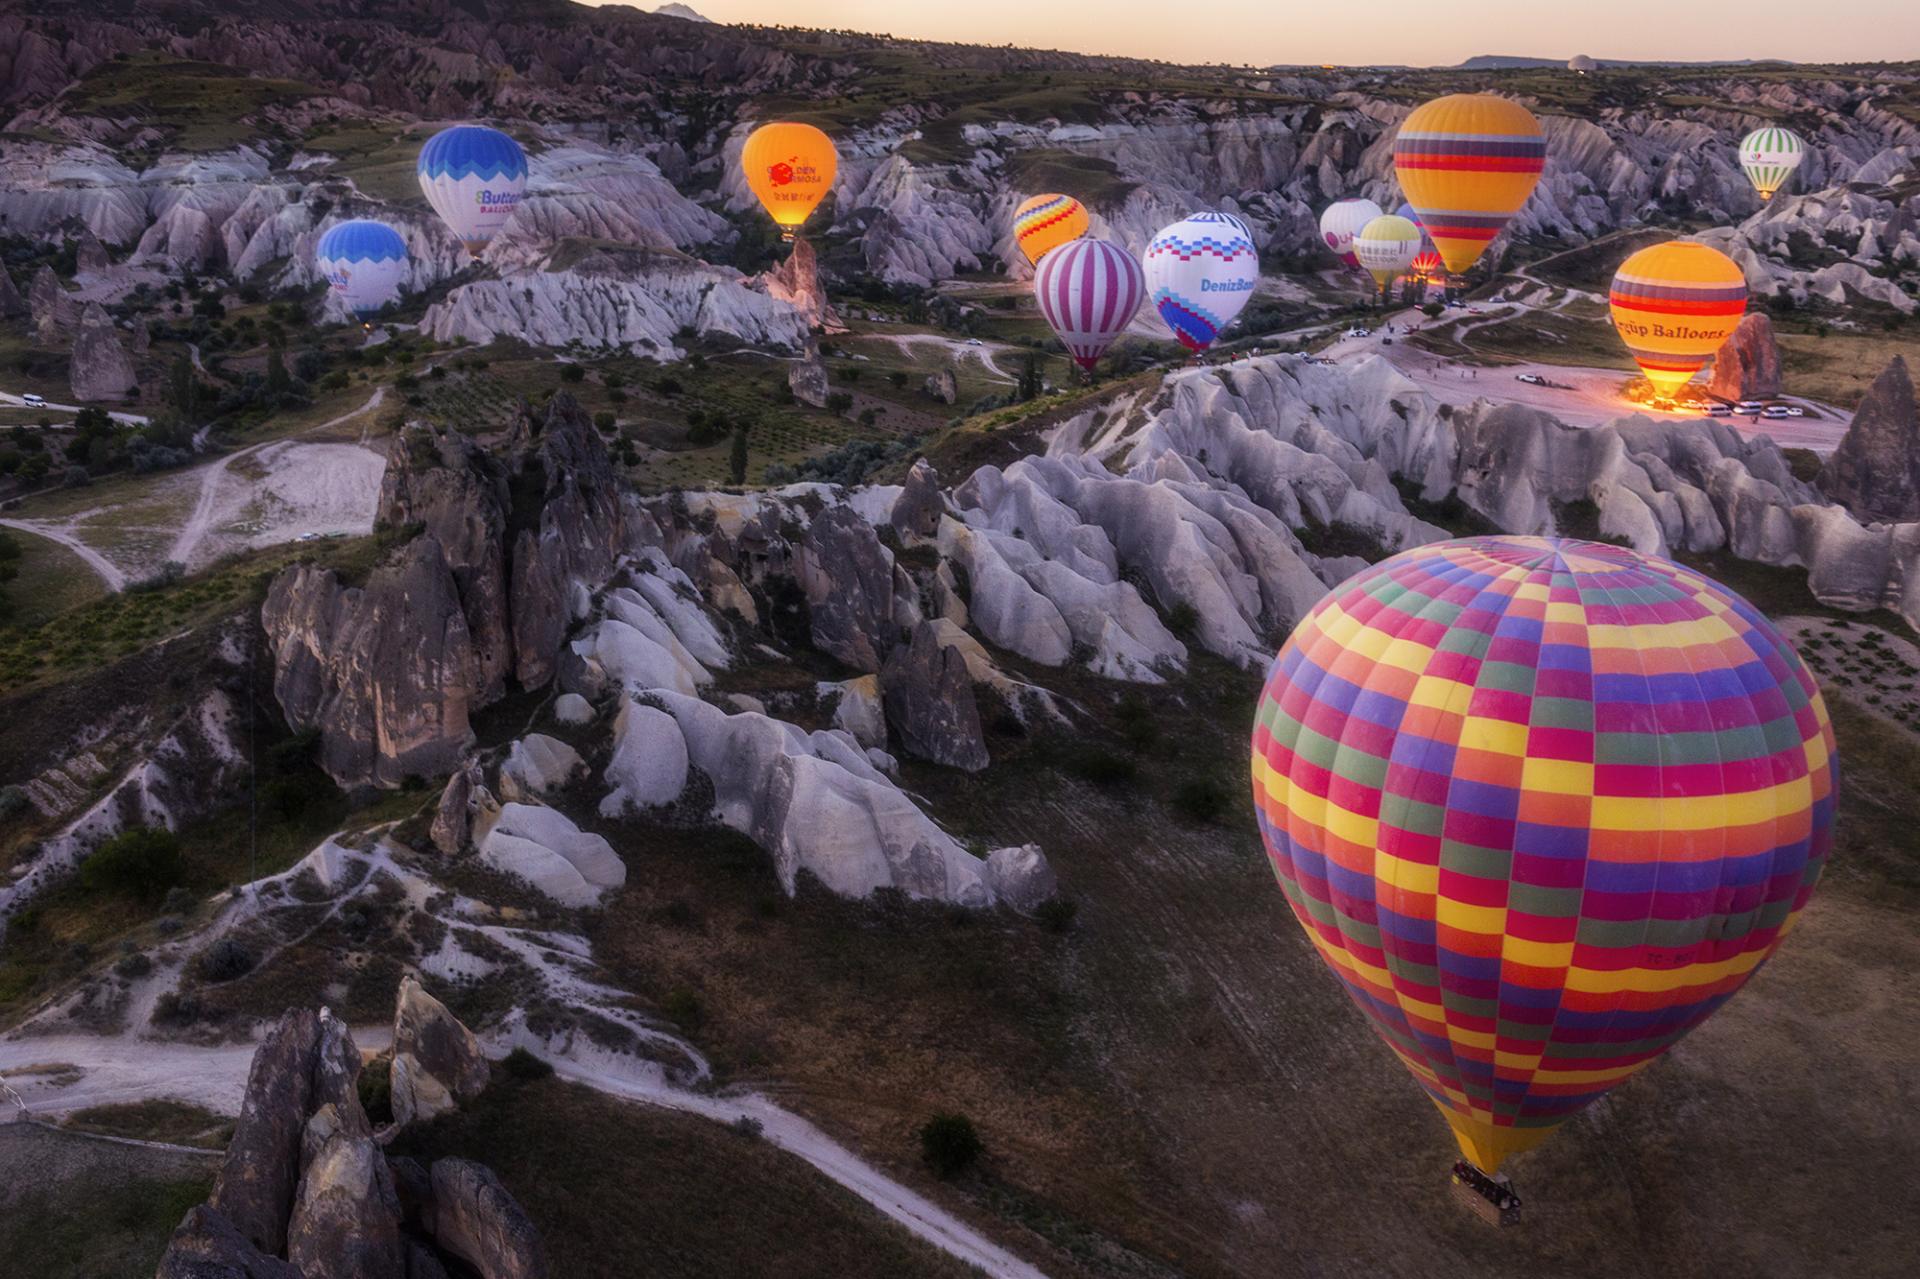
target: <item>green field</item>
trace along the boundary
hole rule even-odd
[[[20,557],[12,562],[18,574],[2,587],[11,603],[11,609],[0,621],[0,638],[12,633],[32,631],[63,612],[105,597],[106,590],[98,575],[73,552],[55,542],[23,530],[4,530],[20,549]]]

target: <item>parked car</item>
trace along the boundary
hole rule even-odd
[[[1755,400],[1744,400],[1737,403],[1734,407],[1735,412],[1742,415],[1751,415],[1763,412],[1767,407],[1763,402]]]
[[[983,346],[984,344],[979,338],[968,338],[966,344],[970,346]]]
[[[1530,385],[1543,386],[1547,385],[1547,381],[1543,376],[1530,373],[1516,374],[1516,380]]]
[[[1798,406],[1787,406],[1787,416],[1797,418],[1806,416],[1806,410]]]
[[[1355,326],[1346,330],[1344,336],[1350,338],[1364,337],[1369,336],[1371,331],[1367,328]]]
[[[1769,419],[1784,419],[1792,416],[1791,410],[1785,405],[1769,405],[1763,411],[1763,416]]]
[[[22,400],[25,406],[32,407],[45,407],[47,402],[43,397],[37,394],[28,393],[22,396]]]
[[[1712,403],[1706,410],[1707,416],[1722,417],[1731,415],[1733,410],[1727,405],[1723,403]]]

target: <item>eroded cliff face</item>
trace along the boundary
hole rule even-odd
[[[561,640],[590,592],[609,576],[626,537],[623,504],[613,466],[589,418],[573,399],[561,393],[539,412],[525,409],[500,460],[458,435],[413,425],[400,434],[381,493],[381,524],[406,540],[359,585],[345,583],[331,570],[302,565],[287,570],[273,581],[261,616],[275,657],[275,691],[290,725],[319,730],[321,764],[339,783],[396,785],[410,776],[439,776],[455,769],[472,739],[470,715],[504,695],[510,678],[523,687],[539,687],[551,679]]]

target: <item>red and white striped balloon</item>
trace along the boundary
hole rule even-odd
[[[1145,296],[1145,277],[1141,265],[1130,252],[1106,241],[1082,238],[1048,251],[1037,264],[1033,287],[1040,311],[1061,339],[1071,357],[1084,369],[1092,370],[1098,360],[1131,321]]]

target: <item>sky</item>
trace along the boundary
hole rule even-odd
[[[1151,57],[1182,63],[1302,63],[1451,65],[1475,54],[1680,60],[1779,58],[1801,61],[1920,60],[1920,0],[1453,0],[1203,0],[1189,4],[1171,0],[688,0],[711,20],[854,30],[978,44],[999,44]],[[638,0],[639,7],[656,8],[661,0]]]

